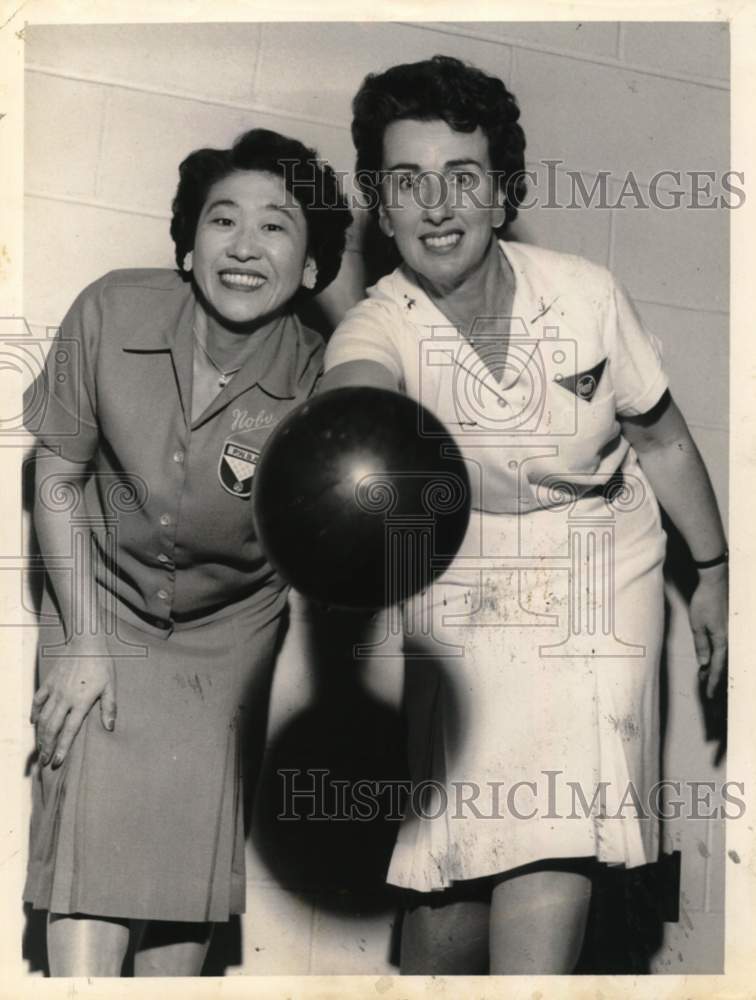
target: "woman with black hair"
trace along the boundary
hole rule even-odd
[[[245,879],[239,736],[247,707],[265,701],[288,590],[264,558],[253,528],[250,499],[256,460],[267,437],[287,412],[311,395],[322,368],[323,342],[294,315],[296,304],[326,287],[337,274],[351,216],[332,171],[311,148],[273,132],[257,129],[242,135],[230,149],[196,150],[182,162],[171,227],[179,270],[125,270],[108,273],[79,294],[50,349],[46,369],[27,393],[25,413],[39,444],[34,523],[48,573],[42,620],[57,622],[40,630],[39,685],[32,708],[38,751],[25,900],[48,913],[48,958],[52,976],[119,976],[130,939],[136,946],[136,975],[199,975],[214,924],[244,910]],[[55,570],[73,548],[84,553],[73,575]]]
[[[454,435],[470,469],[473,510],[467,537],[453,564],[405,616],[405,703],[411,776],[427,798],[413,797],[390,863],[388,881],[408,890],[402,941],[403,973],[569,973],[580,953],[596,864],[643,865],[658,857],[658,822],[654,810],[659,748],[658,669],[663,633],[662,565],[666,546],[656,496],[686,540],[700,573],[689,611],[700,664],[711,696],[722,675],[726,651],[727,554],[720,516],[703,462],[667,387],[657,345],[608,271],[579,258],[501,239],[525,194],[524,138],[516,102],[501,81],[452,58],[440,56],[366,77],[352,105],[358,179],[402,264],[368,291],[368,298],[350,310],[328,344],[323,389],[364,384],[406,392],[432,410]]]

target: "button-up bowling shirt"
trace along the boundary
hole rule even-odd
[[[323,344],[320,336],[289,315],[259,334],[260,343],[241,369],[195,421],[191,415],[194,316],[197,305],[190,285],[174,271],[152,269],[113,271],[86,288],[71,307],[49,351],[46,367],[24,397],[26,424],[39,441],[72,462],[82,463],[84,508],[98,551],[95,570],[98,583],[115,594],[123,606],[149,625],[169,631],[175,621],[210,619],[265,588],[281,590],[284,585],[266,561],[253,528],[251,496],[256,462],[268,436],[287,413],[311,395],[322,368]]]

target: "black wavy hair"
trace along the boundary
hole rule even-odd
[[[193,248],[198,220],[212,185],[237,171],[254,170],[283,176],[287,189],[302,207],[306,219],[308,239],[307,251],[317,264],[317,280],[313,290],[301,289],[299,295],[314,295],[323,290],[337,275],[345,245],[346,232],[352,221],[352,216],[335,174],[330,165],[319,159],[317,152],[297,140],[266,129],[253,129],[241,135],[230,149],[201,148],[190,153],[179,166],[179,183],[172,204],[171,236],[175,246],[175,257],[182,276],[190,280],[182,265],[185,255]]]
[[[371,210],[376,211],[379,203],[384,131],[394,121],[409,119],[425,121],[442,119],[455,131],[471,132],[480,127],[488,139],[490,160],[505,202],[506,217],[503,229],[516,218],[518,207],[526,195],[524,150],[526,145],[524,132],[519,123],[520,112],[516,100],[501,80],[450,56],[436,55],[429,60],[394,66],[381,73],[367,75],[353,101],[352,137],[357,152],[356,181],[367,197]]]

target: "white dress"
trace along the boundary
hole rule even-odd
[[[327,346],[326,369],[353,360],[379,361],[396,375],[403,390],[441,418],[465,455],[472,486],[473,510],[465,541],[453,564],[429,590],[404,606],[405,699],[412,791],[388,872],[389,883],[427,892],[545,859],[588,857],[634,867],[657,859],[658,841],[655,794],[659,757],[658,669],[663,629],[662,565],[666,548],[657,503],[615,416],[645,414],[668,388],[657,347],[608,271],[579,258],[520,244],[500,243],[516,279],[506,353],[500,319],[483,317],[469,340],[464,339],[402,268],[381,280],[345,318]]]

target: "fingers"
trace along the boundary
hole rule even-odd
[[[110,682],[103,691],[100,700],[100,711],[102,724],[107,731],[112,732],[115,726],[117,708],[114,687]]]
[[[727,654],[727,643],[725,639],[715,636],[713,639],[713,649],[708,674],[706,690],[706,694],[708,698],[712,698],[718,686],[723,674],[726,662]]]
[[[37,746],[40,764],[44,767],[52,760],[52,767],[59,767],[63,762],[75,737],[94,702],[89,699],[85,702],[77,700],[72,703],[69,699],[57,692],[40,690],[39,695],[44,697],[34,696],[37,703],[33,708],[33,720],[37,727]],[[115,727],[116,711],[115,685],[111,680],[105,686],[100,696],[100,709],[102,724],[111,733]]]
[[[43,706],[50,696],[50,692],[46,686],[41,686],[32,699],[32,705],[30,717],[30,721],[32,725],[36,724]]]
[[[75,708],[70,711],[66,718],[57,738],[57,743],[54,754],[52,758],[52,767],[57,768],[63,763],[73,741],[79,731],[88,711],[79,708]]]
[[[48,763],[56,748],[58,737],[69,711],[69,706],[61,700],[49,699],[46,704],[37,722],[37,745],[40,763],[43,767]]]
[[[697,661],[700,667],[708,667],[711,655],[711,647],[708,633],[706,629],[702,627],[693,629],[693,635]]]

